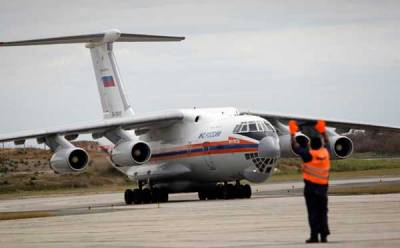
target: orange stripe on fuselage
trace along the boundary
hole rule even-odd
[[[198,156],[209,155],[221,154],[238,153],[253,152],[257,152],[259,148],[253,147],[249,148],[237,148],[227,149],[203,151],[198,151],[192,152],[191,149],[198,148],[203,148],[205,143],[209,147],[224,145],[237,144],[257,144],[257,143],[245,140],[229,137],[228,141],[221,141],[209,142],[199,143],[181,146],[175,147],[169,149],[165,149],[157,151],[157,153],[161,153],[176,152],[183,150],[187,150],[187,152],[185,153],[174,155],[167,155],[154,158],[154,157],[149,161],[171,160]]]

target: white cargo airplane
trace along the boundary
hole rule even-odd
[[[137,183],[138,188],[125,190],[125,203],[130,204],[134,203],[167,202],[169,193],[188,192],[198,192],[200,199],[251,198],[251,186],[240,184],[240,180],[246,179],[251,182],[263,182],[270,177],[280,157],[288,157],[293,156],[287,125],[289,118],[301,121],[313,121],[317,119],[255,112],[241,112],[234,108],[185,109],[141,116],[135,115],[126,97],[120,75],[113,52],[113,42],[143,42],[182,41],[185,37],[159,36],[121,33],[117,30],[110,30],[103,33],[31,40],[4,42],[0,42],[0,47],[11,46],[40,45],[75,43],[85,43],[90,50],[105,120],[80,125],[0,136],[0,142],[13,141],[17,144],[22,144],[28,139],[36,139],[38,143],[46,143],[54,153],[50,161],[51,168],[58,173],[80,173],[88,167],[89,157],[86,151],[73,145],[70,141],[76,139],[79,134],[90,133],[94,139],[104,137],[113,143],[114,147],[110,153],[110,161],[113,166]],[[330,128],[330,143],[333,158],[347,158],[353,152],[353,145],[350,139],[335,132],[334,127],[342,130],[357,129],[381,131],[400,131],[400,127],[390,127],[338,121],[326,121]],[[297,139],[308,140],[306,135],[298,132]]]

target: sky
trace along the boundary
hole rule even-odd
[[[240,109],[308,116],[400,126],[400,18],[400,1],[321,1],[284,1],[232,1],[203,0],[168,1],[102,1],[0,0],[0,41],[5,41],[95,33],[114,28],[127,33],[136,33],[185,36],[186,40],[175,43],[116,43],[114,49],[128,98],[137,114],[167,109],[234,106]],[[102,119],[102,113],[89,51],[83,44],[0,48],[0,133],[16,132],[22,130],[32,130]]]

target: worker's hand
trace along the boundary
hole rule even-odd
[[[288,124],[289,124],[289,130],[291,135],[295,135],[298,131],[298,126],[296,121],[292,120],[290,120]]]
[[[318,132],[322,134],[326,132],[326,122],[323,120],[318,120],[315,126],[315,128]]]

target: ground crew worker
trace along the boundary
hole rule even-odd
[[[289,126],[293,150],[302,158],[303,162],[301,167],[305,184],[304,191],[304,195],[306,203],[308,215],[308,220],[311,232],[310,238],[306,240],[306,243],[319,243],[318,235],[320,235],[320,242],[327,243],[327,237],[330,233],[328,225],[328,198],[327,194],[328,188],[330,163],[329,146],[328,138],[326,132],[326,128],[325,121],[320,120],[312,127],[311,134],[310,144],[306,147],[300,145],[296,142],[295,135],[299,130],[299,128],[296,121],[290,121]]]

